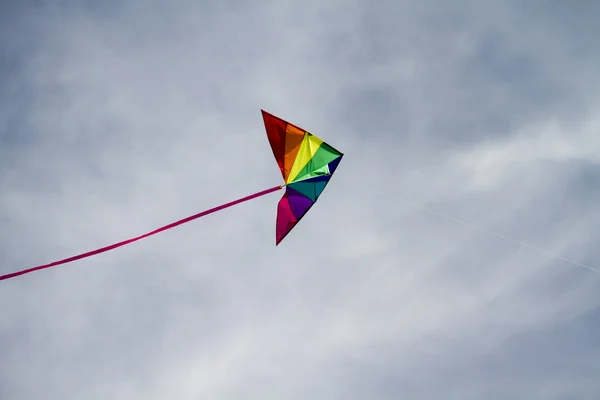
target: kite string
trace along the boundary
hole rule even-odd
[[[102,253],[137,241],[175,227],[204,216],[250,200],[273,192],[282,189],[283,185],[279,185],[250,195],[193,215],[180,220],[161,227],[145,234],[94,250],[51,263],[3,275],[0,276],[0,280],[4,280],[39,270],[67,263]]]
[[[384,195],[399,201],[407,205],[424,211],[429,213],[463,225],[475,230],[491,235],[548,256],[595,272],[600,274],[600,269],[595,268],[587,265],[564,257],[559,255],[539,248],[518,240],[509,237],[482,227],[477,226],[473,224],[437,211],[432,209],[412,202],[395,195],[389,193],[382,190],[377,190],[354,181],[339,177],[338,179],[361,187],[373,192],[377,192]]]

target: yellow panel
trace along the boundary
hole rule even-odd
[[[322,140],[306,131],[306,133],[297,154],[291,170],[286,181],[286,183],[292,182],[296,176],[306,165],[309,161],[315,154],[323,142]]]
[[[302,142],[305,135],[305,131],[299,129],[289,124],[288,124],[286,128],[285,146],[284,167],[284,179],[286,182],[289,175],[293,165],[294,161],[299,150]]]

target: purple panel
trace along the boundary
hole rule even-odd
[[[286,186],[286,191],[289,202],[294,215],[299,220],[313,204],[311,200],[292,188]]]

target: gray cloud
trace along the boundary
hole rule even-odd
[[[281,182],[262,126],[261,107],[312,131],[346,154],[336,176],[309,215],[279,247],[274,248],[275,193],[109,253],[1,283],[0,296],[0,397],[8,399],[316,398],[519,399],[597,398],[600,393],[597,334],[599,275],[403,204],[403,198],[597,268],[598,106],[596,2],[567,7],[556,1],[537,6],[522,2],[378,2],[263,2],[260,7],[240,2],[132,2],[96,4],[84,2],[10,4],[2,14],[0,122],[0,269],[3,273],[51,261],[142,233],[171,221]]]

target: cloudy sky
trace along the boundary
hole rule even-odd
[[[175,220],[282,182],[263,129],[261,107],[314,133],[346,154],[320,201],[280,246],[274,247],[277,192],[117,250],[74,263],[0,282],[0,399],[185,399],[596,399],[600,397],[600,274],[411,206],[408,201],[586,265],[599,269],[600,123],[598,2],[454,1],[279,0],[255,2],[227,1],[7,1],[3,2],[0,19],[0,274],[60,259],[139,234]]]

